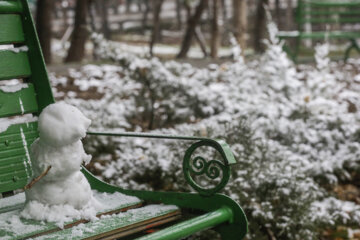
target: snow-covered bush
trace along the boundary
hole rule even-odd
[[[118,65],[86,66],[70,74],[76,86],[83,89],[94,87],[94,91],[103,95],[101,99],[84,100],[65,95],[65,100],[79,107],[93,122],[92,128],[133,129],[139,131],[149,129],[149,114],[153,112],[153,133],[195,135],[225,138],[230,145],[239,163],[232,171],[232,179],[224,191],[244,207],[250,222],[249,239],[263,239],[273,235],[278,239],[317,239],[320,229],[340,224],[358,224],[360,220],[360,210],[357,204],[338,200],[330,190],[340,182],[352,180],[353,175],[359,174],[360,158],[360,75],[358,71],[360,62],[353,60],[351,64],[341,65],[327,60],[326,45],[316,47],[317,66],[301,65],[297,69],[287,58],[276,40],[269,38],[268,49],[261,58],[245,63],[239,56],[236,61],[201,69],[175,62],[162,62],[157,59],[141,58],[116,48],[116,44],[102,40],[98,42],[98,57],[113,61]],[[99,160],[93,167],[101,178],[125,188],[191,191],[183,178],[181,166],[184,153],[190,142],[141,139],[111,138],[88,138],[86,147]],[[53,76],[53,80],[61,85],[63,78]]]

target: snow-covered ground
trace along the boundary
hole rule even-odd
[[[92,122],[92,130],[105,129],[115,131],[131,130],[184,135],[195,135],[225,138],[230,145],[239,164],[233,168],[231,180],[224,192],[242,204],[250,221],[249,239],[260,239],[271,231],[279,239],[318,239],[319,230],[338,225],[357,226],[360,222],[360,206],[353,202],[339,200],[332,190],[339,184],[353,181],[354,176],[359,175],[360,159],[360,59],[351,59],[347,64],[331,62],[327,56],[329,49],[327,44],[316,46],[316,65],[294,65],[286,56],[276,38],[271,35],[266,53],[257,60],[246,62],[241,58],[238,46],[233,46],[234,61],[220,65],[211,64],[206,68],[200,69],[174,61],[162,62],[155,58],[144,58],[127,52],[116,44],[104,40],[98,36],[97,56],[115,62],[110,65],[87,65],[78,70],[72,69],[67,76],[51,75],[55,95],[80,108]],[[182,174],[181,163],[184,152],[189,145],[185,142],[101,137],[103,138],[87,138],[85,146],[97,161],[92,167],[100,177],[123,188],[191,191]],[[76,85],[77,91],[58,91],[71,84]],[[86,100],[79,98],[82,92],[87,93]],[[90,97],[101,94],[101,99]],[[204,156],[211,156],[204,151]]]

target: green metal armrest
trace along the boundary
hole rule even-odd
[[[186,150],[183,161],[183,172],[186,180],[190,186],[202,195],[207,196],[213,195],[223,189],[229,181],[230,175],[230,166],[237,163],[228,144],[223,140],[219,140],[201,137],[185,136],[167,135],[140,133],[131,133],[127,132],[121,133],[93,132],[88,132],[87,135],[123,137],[134,137],[145,138],[164,139],[179,140],[192,141],[196,141]],[[204,157],[200,156],[195,156],[192,161],[192,156],[196,149],[204,146],[213,148],[219,153],[223,161],[215,160],[206,161]],[[215,179],[222,175],[219,183],[215,186],[211,188],[202,186],[197,183],[192,176],[200,176],[205,175],[211,179]]]
[[[230,177],[230,166],[237,163],[228,144],[224,141],[200,137],[165,135],[141,133],[127,133],[88,132],[88,135],[103,136],[126,137],[134,137],[191,141],[196,141],[186,150],[183,161],[183,171],[187,182],[199,193],[161,192],[155,192],[139,190],[126,190],[105,183],[94,177],[85,169],[82,170],[93,188],[109,192],[119,191],[125,194],[135,196],[146,201],[154,202],[161,202],[165,204],[174,204],[181,208],[195,209],[206,212],[194,218],[187,220],[146,236],[140,238],[137,240],[174,240],[183,238],[205,229],[212,228],[220,234],[222,239],[231,240],[236,240],[243,239],[247,232],[247,221],[245,213],[237,202],[225,195],[216,193],[225,187]],[[198,156],[192,157],[193,153],[200,147],[209,147],[215,149],[222,156],[222,161],[216,160],[206,161],[204,157]],[[204,175],[212,180],[222,176],[220,181],[214,188],[204,187],[195,182],[192,176],[199,176]]]

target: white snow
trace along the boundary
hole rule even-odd
[[[31,202],[30,206],[26,207],[24,211],[21,210],[23,207],[26,200],[25,193],[20,193],[13,196],[1,199],[0,200],[0,210],[4,212],[0,216],[0,231],[7,231],[9,234],[8,238],[1,236],[1,239],[12,239],[23,234],[29,234],[35,231],[44,230],[48,228],[52,229],[53,225],[43,222],[44,221],[51,221],[56,223],[60,227],[70,223],[74,220],[81,219],[88,219],[90,220],[95,219],[95,213],[91,212],[95,209],[89,205],[79,210],[69,205],[61,205],[53,206],[46,204],[42,204],[38,202]],[[103,213],[111,211],[141,202],[138,198],[122,194],[118,192],[112,193],[104,193],[93,191],[94,199],[101,204],[97,213]],[[34,215],[38,221],[28,221],[22,217],[33,218]],[[77,229],[82,228],[83,224],[81,224],[74,228],[74,232]],[[11,208],[11,211],[7,211],[6,208]]]
[[[39,118],[39,128],[40,140],[45,143],[54,147],[60,147],[71,144],[76,142],[82,138],[85,137],[87,128],[91,125],[91,120],[87,119],[78,109],[70,105],[60,102],[61,103],[52,104],[45,108]]]
[[[0,133],[5,131],[12,125],[24,123],[34,122],[37,121],[38,118],[29,114],[25,114],[27,115],[18,116],[11,118],[0,118]]]
[[[94,219],[97,211],[101,206],[93,197],[90,186],[86,178],[80,171],[82,162],[88,163],[92,157],[85,153],[81,140],[86,135],[86,131],[91,122],[77,108],[61,102],[50,105],[43,110],[39,117],[39,133],[40,137],[31,145],[31,158],[33,169],[33,176],[38,176],[50,166],[52,166],[48,174],[26,191],[27,202],[24,209],[21,214],[25,218],[55,222],[61,226],[66,221],[76,218]]]
[[[23,145],[25,151],[26,157],[23,161],[25,169],[27,176],[28,179],[31,175],[28,170],[28,166],[29,166],[31,170],[31,164],[30,155],[29,153],[27,141],[22,128],[20,128],[21,132],[21,136]]]
[[[21,110],[22,115],[23,115],[25,111],[24,108],[23,103],[21,99],[22,98],[19,98],[19,102]]]
[[[74,220],[84,219],[89,220],[97,220],[96,213],[101,207],[100,203],[93,199],[88,202],[79,209],[69,204],[45,204],[38,201],[32,200],[26,203],[24,208],[20,214],[20,216],[26,219],[34,219],[40,221],[54,222],[62,229],[65,223]],[[74,192],[71,194],[75,194]]]
[[[29,85],[27,83],[24,83],[20,84],[12,85],[0,86],[0,90],[7,93],[13,93],[19,91],[24,88],[28,88]]]
[[[16,53],[23,52],[27,52],[29,50],[27,46],[20,46],[22,47],[17,47],[9,48],[8,50],[13,52]]]

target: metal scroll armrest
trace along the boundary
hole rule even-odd
[[[236,164],[236,161],[232,152],[228,144],[223,140],[219,140],[201,137],[182,136],[139,133],[131,133],[127,132],[121,133],[95,132],[88,132],[89,135],[123,137],[134,137],[145,138],[166,139],[192,141],[196,141],[186,150],[183,161],[183,172],[186,180],[190,186],[202,195],[209,196],[218,192],[224,188],[228,182],[230,177],[230,165]],[[222,159],[222,160],[207,160],[202,156],[195,154],[196,150],[202,147],[208,147],[212,148],[218,152]],[[204,186],[195,179],[200,176],[203,176],[212,180],[219,179],[215,185],[216,186]]]

